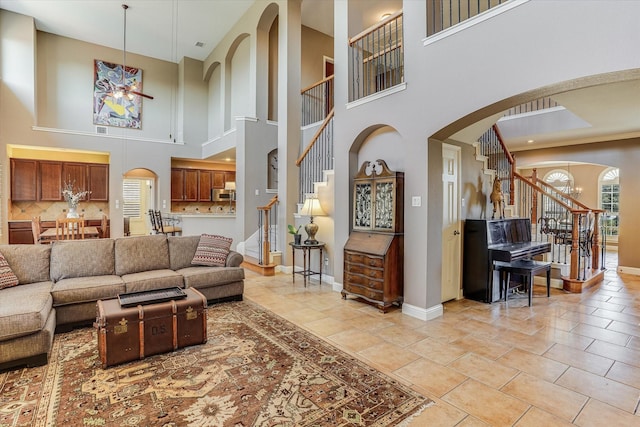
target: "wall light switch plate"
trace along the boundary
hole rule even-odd
[[[421,205],[421,196],[413,196],[412,199],[412,206],[415,207],[420,207]]]
[[[118,209],[119,209],[119,200],[116,199],[115,202],[115,208]]]
[[[260,194],[259,189],[256,189],[255,191],[255,195],[258,196]]]
[[[166,200],[163,200],[162,203],[162,208],[165,209],[167,208],[167,205]]]

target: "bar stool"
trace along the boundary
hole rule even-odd
[[[543,272],[546,272],[547,297],[550,297],[550,277],[551,263],[547,262],[531,260],[519,260],[511,262],[494,261],[494,270],[499,272],[500,288],[500,296],[501,300],[504,291],[504,295],[505,303],[508,299],[508,295],[510,279],[510,274],[515,274],[523,276],[525,289],[528,293],[528,305],[532,306],[533,284],[533,277]]]

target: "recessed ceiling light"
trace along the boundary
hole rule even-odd
[[[198,41],[196,43],[195,41],[195,46],[198,47],[202,47],[206,44],[204,42]]]
[[[530,144],[534,142],[535,141],[531,139],[526,142]]]

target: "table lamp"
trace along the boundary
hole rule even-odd
[[[313,217],[316,216],[326,215],[322,208],[316,195],[311,195],[306,198],[303,206],[301,212],[302,215],[310,216],[310,222],[305,225],[305,230],[308,236],[308,238],[303,242],[306,244],[316,244],[319,242],[314,238],[318,230],[318,225],[313,222]]]
[[[229,213],[233,213],[232,202],[235,198],[236,182],[234,181],[227,181],[229,182],[225,182],[224,190],[230,191],[231,193],[231,197],[229,198],[229,202],[230,206]]]

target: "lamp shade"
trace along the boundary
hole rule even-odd
[[[317,197],[307,197],[302,208],[300,214],[312,217],[317,216],[322,216],[327,214],[323,210]]]
[[[235,181],[228,181],[230,182],[225,182],[224,190],[236,190],[236,185]]]

